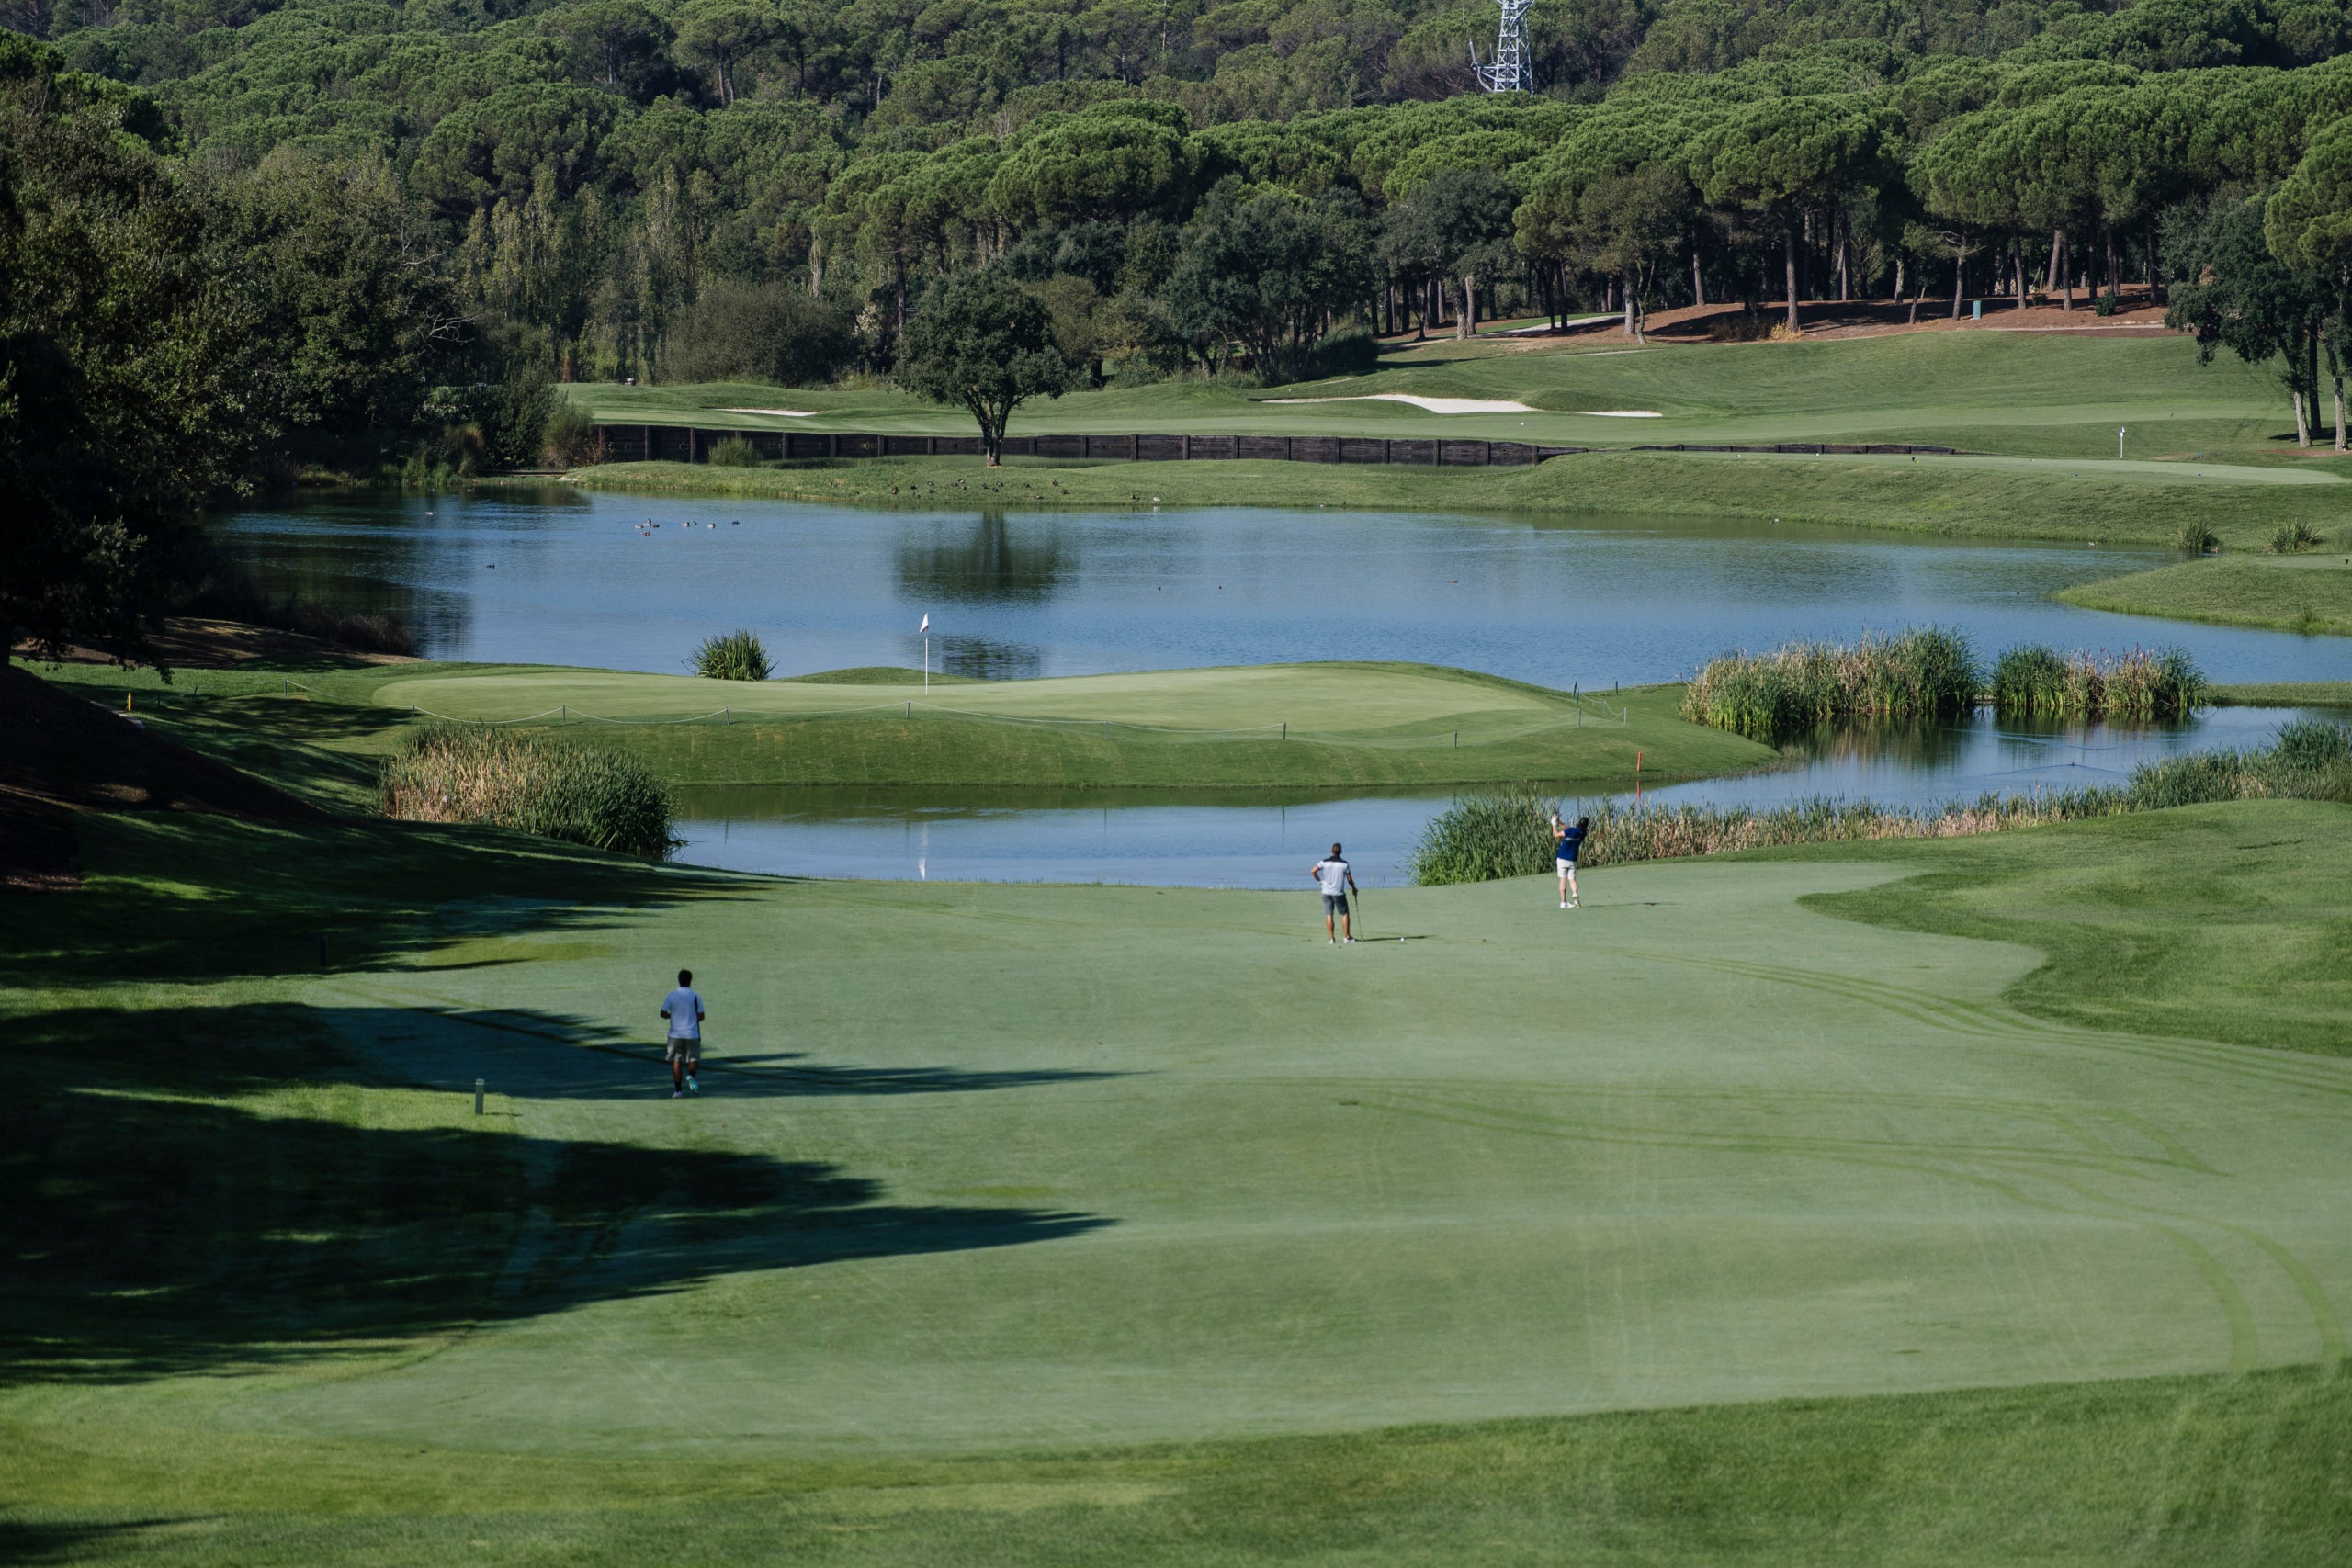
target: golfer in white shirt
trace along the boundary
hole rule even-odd
[[[664,999],[660,1015],[668,1021],[667,1059],[673,1073],[673,1099],[698,1093],[700,1025],[706,1016],[699,995],[692,987],[692,972],[683,969],[678,972],[678,985]]]
[[[1310,868],[1310,873],[1317,881],[1322,895],[1329,944],[1356,942],[1350,928],[1349,890],[1357,890],[1348,863],[1342,858],[1341,846],[1334,842],[1329,857]]]

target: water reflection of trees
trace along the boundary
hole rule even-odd
[[[939,669],[948,673],[987,680],[1033,679],[1044,671],[1042,650],[1028,644],[1004,643],[976,637],[958,636],[938,638],[935,644]]]
[[[413,631],[424,654],[433,657],[463,647],[469,630],[471,602],[464,595],[427,588],[434,541],[410,529],[393,526],[369,528],[356,539],[343,531],[274,529],[247,517],[210,532],[221,552],[247,573],[265,596],[275,603],[300,602],[336,615],[387,614]]]
[[[1908,722],[1853,722],[1826,725],[1784,742],[1783,750],[1811,762],[1837,761],[1901,763],[1920,771],[1954,763],[1977,738],[1967,725]]]
[[[1014,529],[1001,511],[982,513],[959,533],[942,531],[928,539],[906,541],[898,547],[895,568],[898,586],[902,594],[916,601],[990,604],[1038,603],[1051,596],[1060,586],[1069,566],[1059,529],[1050,525]]]

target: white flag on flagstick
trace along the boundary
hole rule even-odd
[[[923,616],[919,630],[919,635],[927,634],[930,623],[927,612]]]

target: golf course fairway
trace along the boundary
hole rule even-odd
[[[2341,963],[2352,811],[2267,801],[2166,811],[1976,840],[1856,845],[1591,873],[1580,910],[1555,909],[1548,878],[1372,894],[1361,944],[1329,947],[1307,892],[791,882],[636,866],[500,834],[402,826],[288,829],[166,815],[82,818],[83,892],[1,904],[9,1177],[75,1201],[16,1213],[0,1348],[0,1539],[77,1561],[189,1562],[2310,1562],[2344,1539],[2352,1388],[2338,1372],[2352,1300],[2352,1058]],[[672,1100],[653,1011],[681,964],[708,1001],[704,1096]],[[1996,921],[2033,947],[1963,934]]]

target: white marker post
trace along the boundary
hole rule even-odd
[[[2119,427],[2119,460],[2122,460],[2124,456],[2124,437],[2127,433],[2127,427]]]
[[[926,612],[919,627],[919,633],[923,638],[923,690],[928,694],[929,669],[928,651],[929,639],[928,635],[930,621]]]

